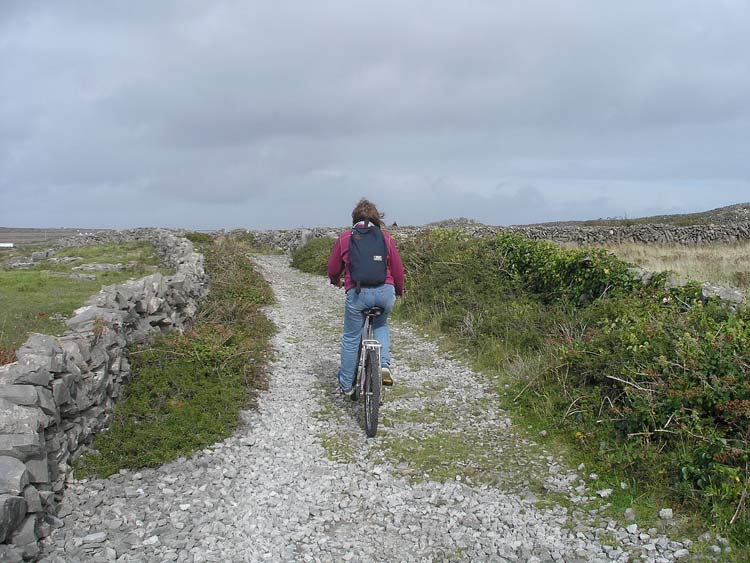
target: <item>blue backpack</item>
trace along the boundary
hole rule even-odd
[[[379,227],[366,223],[367,226],[353,226],[349,244],[349,272],[352,280],[355,284],[358,295],[362,287],[374,287],[384,284],[387,276],[387,246],[383,233]]]

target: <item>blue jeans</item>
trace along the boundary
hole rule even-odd
[[[363,310],[372,307],[382,307],[385,311],[380,315],[373,318],[374,337],[380,342],[383,366],[390,366],[390,337],[387,322],[388,316],[395,303],[395,290],[393,285],[386,284],[376,287],[361,288],[359,296],[354,288],[347,291],[345,304],[344,327],[341,348],[341,368],[338,375],[338,379],[342,389],[347,390],[351,389],[354,377],[358,352],[364,321]]]

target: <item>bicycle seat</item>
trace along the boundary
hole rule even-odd
[[[377,316],[381,315],[384,311],[384,309],[380,307],[371,307],[373,308],[369,308],[362,311],[362,314],[366,316]]]

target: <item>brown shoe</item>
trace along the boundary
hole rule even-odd
[[[390,367],[385,366],[381,368],[382,382],[383,386],[393,386],[393,380],[391,374]]]

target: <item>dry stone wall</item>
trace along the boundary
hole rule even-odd
[[[532,226],[510,227],[504,230],[521,234],[533,240],[548,240],[560,243],[572,243],[584,245],[597,244],[639,243],[652,244],[656,243],[691,245],[711,243],[726,243],[750,240],[750,222],[721,225],[697,225],[680,227],[669,225],[642,225],[607,227],[559,226]]]
[[[669,225],[644,225],[601,227],[574,226],[570,225],[514,226],[509,227],[489,226],[471,222],[447,222],[439,224],[414,227],[387,227],[388,231],[396,238],[410,238],[440,227],[454,228],[475,236],[486,236],[503,232],[517,233],[533,240],[547,240],[559,243],[567,243],[580,245],[629,243],[694,245],[712,243],[726,243],[750,240],[750,222],[743,222],[721,225],[699,225],[680,227]],[[347,227],[319,227],[310,229],[268,230],[250,231],[258,242],[275,247],[285,252],[292,251],[311,239],[327,236],[336,236]]]
[[[128,231],[97,233],[96,237],[76,237],[63,243],[70,246],[134,240],[151,240],[165,264],[174,268],[175,275],[165,276],[159,273],[104,288],[90,299],[66,322],[68,329],[62,337],[33,334],[17,352],[17,362],[0,367],[0,544],[0,560],[36,557],[38,553],[38,541],[63,523],[55,515],[73,461],[79,457],[98,431],[105,427],[113,404],[130,377],[127,349],[130,345],[142,343],[153,333],[172,328],[182,329],[194,318],[197,302],[208,290],[202,255],[195,253],[191,241],[160,229],[138,229]]]

